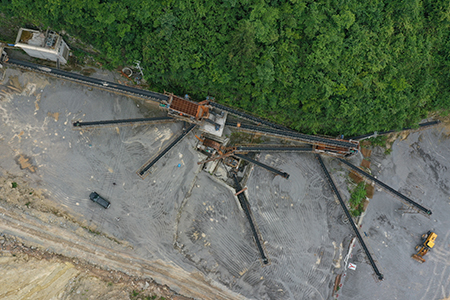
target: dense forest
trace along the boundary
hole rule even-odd
[[[416,123],[432,111],[446,112],[450,107],[450,5],[448,0],[271,0],[0,0],[0,11],[7,17],[18,17],[26,24],[66,32],[91,44],[102,52],[112,67],[140,60],[145,72],[145,78],[156,91],[168,90],[181,95],[187,93],[195,99],[202,100],[209,94],[219,102],[231,105],[306,133],[339,134],[350,135],[405,127]]]

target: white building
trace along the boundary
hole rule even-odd
[[[27,54],[33,57],[54,61],[58,61],[62,64],[66,64],[69,55],[70,49],[64,41],[60,35],[52,31],[48,30],[44,33],[36,30],[21,28],[19,31],[16,41],[15,46],[20,48],[24,50]]]
[[[3,65],[2,64],[5,59],[6,61],[7,56],[6,52],[3,49],[3,47],[1,43],[0,44],[0,68],[3,68]]]

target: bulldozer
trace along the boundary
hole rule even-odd
[[[435,239],[437,238],[437,234],[431,231],[428,231],[428,232],[422,235],[422,243],[416,246],[415,249],[419,251],[411,257],[413,258],[413,259],[421,263],[425,262],[425,259],[422,257],[429,252],[427,251],[431,250],[434,247],[435,243]]]

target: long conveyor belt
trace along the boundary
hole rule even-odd
[[[279,175],[286,179],[288,179],[290,175],[287,173],[283,172],[265,164],[255,160],[245,155],[235,153],[234,156],[238,157],[249,162],[259,166],[269,171],[275,173],[273,174]]]
[[[114,91],[124,93],[135,96],[160,102],[164,100],[166,101],[169,99],[166,95],[150,91],[127,86],[108,81],[103,80],[91,77],[84,76],[79,74],[45,66],[23,61],[10,58],[7,62],[8,65],[14,65],[23,68],[53,76],[78,82],[92,86],[100,88]]]
[[[159,93],[150,91],[127,86],[91,77],[83,76],[83,75],[58,69],[57,69],[11,58],[7,62],[7,64],[12,65],[53,76],[78,82],[104,89],[129,94],[135,96],[160,102],[165,101],[169,101],[169,96]],[[282,130],[291,131],[287,128],[267,121],[220,104],[213,102],[208,102],[211,106],[230,113],[253,122]]]
[[[259,126],[244,124],[233,122],[227,122],[226,125],[232,127],[234,127],[240,130],[251,132],[261,133],[270,136],[285,138],[302,141],[311,144],[317,144],[319,143],[328,145],[341,147],[348,148],[356,148],[357,146],[350,142],[315,136],[290,131],[286,131],[270,128],[266,128]]]
[[[379,271],[365,243],[360,234],[358,229],[353,220],[344,202],[327,169],[320,155],[316,154],[318,160],[333,191],[337,197],[343,210],[351,225],[362,247],[365,252],[368,259],[373,269],[379,280],[383,280],[384,278],[383,274]]]
[[[12,65],[53,76],[78,82],[99,88],[127,94],[159,102],[169,101],[169,96],[162,94],[150,91],[127,86],[91,77],[84,76],[80,74],[65,71],[58,69],[10,58],[6,64]],[[348,142],[307,135],[296,132],[284,127],[250,115],[220,104],[213,102],[209,102],[210,106],[223,110],[240,117],[249,120],[258,124],[267,126],[272,128],[264,128],[260,126],[242,125],[241,129],[254,132],[261,132],[265,134],[285,138],[289,138],[302,141],[309,143],[321,143],[334,146],[350,148],[356,148],[355,144]],[[237,123],[227,123],[227,125],[237,127]]]
[[[215,102],[210,102],[209,104],[213,107],[223,111],[227,111],[227,112],[239,117],[256,123],[261,125],[265,125],[276,129],[287,131],[292,131],[292,130],[283,126],[276,124],[270,122],[262,119],[243,112],[237,110],[217,103]]]
[[[144,178],[149,169],[165,155],[190,132],[193,130],[196,125],[197,124],[191,124],[188,128],[181,133],[177,138],[166,147],[162,150],[161,150],[157,156],[150,160],[141,167],[137,172],[138,175],[142,178]]]
[[[79,128],[87,128],[100,126],[117,125],[125,125],[130,124],[128,125],[141,124],[146,124],[158,122],[172,122],[177,121],[173,118],[169,117],[159,117],[155,118],[146,118],[126,119],[114,120],[92,121],[74,121],[73,124],[74,129]]]
[[[352,164],[346,160],[338,158],[339,160],[340,161],[352,169],[369,179],[373,181],[380,186],[390,192],[397,196],[404,201],[418,209],[420,211],[428,215],[432,214],[431,210],[428,209],[424,207],[407,197],[382,182],[371,175]]]
[[[312,152],[314,148],[308,147],[303,147],[289,146],[285,147],[281,146],[266,146],[262,145],[264,146],[236,146],[235,153],[244,152]]]
[[[155,92],[150,91],[127,86],[91,77],[83,76],[83,75],[58,69],[57,69],[11,58],[7,62],[7,64],[16,66],[38,72],[44,73],[53,76],[74,81],[104,89],[126,93],[135,96],[158,101],[158,102],[165,101],[169,101],[169,96]],[[290,130],[287,128],[250,115],[231,108],[214,102],[209,102],[210,105],[218,109],[223,110],[245,119],[264,125],[282,130]]]
[[[266,256],[260,240],[260,237],[255,226],[251,212],[250,205],[244,193],[239,191],[242,191],[242,188],[237,177],[235,173],[232,173],[236,188],[237,196],[241,206],[250,224],[250,225],[254,239],[261,256],[261,258],[264,264],[268,264],[269,262],[268,258]]]
[[[159,102],[169,101],[169,96],[162,94],[146,90],[136,88],[82,75],[32,63],[10,58],[7,64],[23,68],[53,76],[78,82],[99,88],[127,94]],[[298,140],[308,143],[316,144],[318,143],[351,149],[359,146],[349,142],[320,137],[303,134],[296,132],[284,127],[250,115],[225,106],[214,102],[209,102],[210,106],[223,110],[261,125],[268,126],[272,128],[265,128],[261,126],[257,126],[247,125],[237,126],[237,123],[227,123],[227,125],[237,127],[243,130],[254,132],[259,132],[267,135]]]
[[[57,69],[11,58],[7,62],[7,64],[16,66],[38,72],[44,73],[53,76],[74,81],[104,89],[120,92],[143,98],[154,100],[160,102],[165,101],[169,101],[169,96],[155,92],[150,91],[127,86],[91,77],[83,76],[83,75],[58,69]],[[257,123],[282,130],[291,130],[287,128],[267,121],[214,102],[209,102],[210,105],[216,108]]]
[[[390,131],[376,132],[367,134],[353,137],[350,138],[353,140],[360,140],[368,138],[375,137],[381,135],[385,135],[390,133],[397,132],[394,130],[388,130]],[[437,125],[441,123],[441,121],[437,120],[434,121],[426,122],[419,124],[417,130]],[[402,128],[401,131],[411,130],[415,130],[417,128],[409,127],[405,127],[407,128]]]

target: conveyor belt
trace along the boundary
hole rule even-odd
[[[99,88],[127,94],[159,102],[165,101],[169,101],[169,96],[162,94],[146,90],[136,88],[82,75],[32,63],[10,58],[6,64],[23,68],[53,76],[78,82]],[[247,127],[243,124],[241,128],[249,131],[260,132],[270,135],[304,141],[308,143],[313,143],[318,142],[330,145],[354,148],[354,144],[348,142],[336,141],[329,139],[301,134],[284,127],[250,115],[225,106],[214,102],[209,102],[211,106],[259,124],[271,127],[271,128],[264,128],[260,126]],[[232,126],[233,123],[226,124]],[[270,132],[272,127],[274,131]],[[234,125],[236,128],[236,123]]]
[[[385,135],[390,133],[397,132],[394,130],[388,130],[390,131],[376,132],[367,134],[354,137],[350,138],[353,140],[360,140],[381,135]],[[437,120],[436,121],[432,121],[419,124],[419,128],[416,129],[421,129],[439,124],[442,121]],[[408,127],[407,128],[403,128],[401,131],[411,130],[416,128]]]
[[[141,167],[137,172],[137,173],[141,178],[145,178],[146,174],[151,167],[160,159],[166,154],[178,143],[189,133],[193,130],[196,125],[197,124],[192,124],[184,131],[172,142],[166,147],[162,150],[160,152],[156,157],[150,160]]]
[[[264,125],[277,129],[285,131],[292,131],[291,129],[284,127],[280,125],[276,124],[270,122],[259,118],[240,111],[231,108],[217,103],[215,102],[210,102],[209,105],[220,110],[229,112],[229,113],[239,117],[256,123],[260,125]]]
[[[158,93],[150,91],[135,88],[103,80],[85,76],[78,74],[61,70],[59,69],[39,65],[29,62],[27,62],[10,58],[6,64],[9,65],[13,65],[34,71],[43,73],[61,78],[70,80],[78,82],[92,86],[100,88],[114,91],[129,94],[135,96],[160,102],[164,100],[166,101],[169,99],[168,96]]]
[[[275,173],[273,174],[279,175],[286,179],[288,179],[290,175],[287,173],[283,172],[265,164],[255,160],[247,156],[240,154],[235,153],[234,156],[238,157],[256,165],[257,165],[269,171]]]
[[[226,125],[232,127],[234,127],[240,130],[252,132],[261,133],[267,135],[276,137],[287,138],[304,142],[311,144],[324,144],[334,146],[343,147],[352,149],[358,146],[354,144],[349,142],[348,142],[331,139],[316,136],[308,135],[296,132],[286,131],[270,128],[266,128],[258,126],[251,125],[245,124],[241,124],[234,122],[227,122]]]
[[[408,204],[412,205],[420,211],[428,215],[432,214],[431,210],[428,209],[424,207],[407,197],[392,188],[387,185],[361,169],[347,161],[343,159],[339,158],[338,158],[341,162],[345,164],[352,169],[369,179],[373,181],[380,186],[390,192],[397,196]]]
[[[10,58],[7,64],[54,76],[60,78],[71,80],[99,88],[113,91],[152,100],[159,102],[165,101],[169,101],[169,96],[158,93],[135,88],[95,78],[85,76],[78,74],[40,65],[29,62],[22,61]],[[264,128],[260,126],[245,125],[241,125],[239,129],[255,132],[259,132],[268,135],[285,138],[289,138],[313,144],[320,143],[333,146],[345,147],[350,149],[358,146],[349,142],[341,141],[302,134],[291,130],[280,125],[275,124],[225,106],[211,101],[209,104],[214,107],[259,124],[271,127],[272,128]],[[237,123],[227,123],[227,125],[237,127]]]
[[[156,118],[147,118],[125,119],[115,120],[93,121],[76,121],[72,122],[74,129],[79,128],[95,127],[99,126],[116,125],[125,125],[130,124],[128,125],[141,124],[145,124],[157,122],[173,122],[178,121],[173,118],[169,117],[160,117]]]
[[[343,210],[349,221],[362,247],[365,252],[368,259],[373,269],[379,280],[383,280],[384,278],[383,274],[379,271],[365,243],[360,234],[358,229],[353,220],[344,202],[327,169],[320,155],[316,154],[318,160],[333,191],[337,197]]]
[[[244,193],[242,192],[237,195],[237,196],[241,206],[250,224],[250,225],[254,238],[256,244],[261,256],[261,258],[264,264],[268,264],[269,262],[268,258],[266,256],[263,248],[261,244],[260,237],[258,233],[255,225],[253,219],[250,207],[250,205]],[[237,193],[241,191],[243,189],[242,188],[237,177],[235,173],[232,173],[233,178],[235,183]]]
[[[275,146],[237,146],[235,152],[312,152],[314,148],[308,147],[301,147],[291,146],[287,147]]]
[[[108,81],[85,76],[75,73],[65,71],[55,68],[53,68],[15,59],[10,58],[7,63],[8,65],[12,65],[53,76],[74,81],[104,89],[129,94],[135,96],[160,102],[165,101],[169,101],[169,96],[162,94],[150,91],[127,86]],[[291,130],[284,127],[261,119],[236,110],[214,102],[210,102],[209,104],[214,107],[231,113],[235,115],[249,120],[254,122],[282,130]]]

